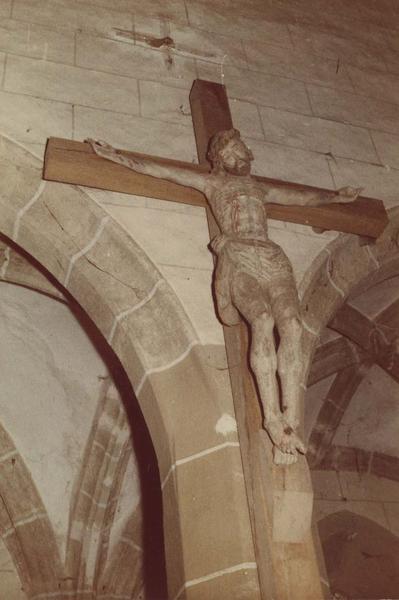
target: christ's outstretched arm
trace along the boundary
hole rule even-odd
[[[313,206],[320,206],[333,203],[348,203],[354,201],[359,195],[363,188],[357,188],[349,186],[341,188],[337,191],[324,191],[305,189],[294,189],[282,186],[276,187],[265,184],[265,202],[286,205]]]
[[[125,154],[104,142],[91,139],[85,140],[90,144],[97,155],[101,157],[124,166],[137,172],[157,178],[165,179],[172,182],[194,188],[203,192],[205,187],[206,179],[206,175],[189,170],[191,169],[170,165],[162,165],[150,159],[138,157],[129,154]]]

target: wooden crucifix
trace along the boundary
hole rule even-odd
[[[200,165],[120,151],[104,146],[51,138],[47,146],[44,171],[45,179],[187,203],[207,207],[208,222],[214,250],[218,255],[218,274],[216,281],[219,314],[226,324],[238,323],[238,312],[252,325],[251,365],[256,377],[264,412],[265,426],[276,448],[275,463],[287,465],[295,461],[299,452],[305,452],[298,433],[298,408],[295,397],[300,375],[301,365],[298,361],[300,329],[299,307],[290,265],[279,247],[265,237],[265,208],[268,218],[306,224],[319,228],[353,233],[369,238],[378,238],[387,223],[387,217],[381,201],[363,198],[347,203],[358,194],[351,188],[336,192],[249,175],[251,153],[234,130],[224,86],[196,79],[191,92],[190,99]],[[226,346],[231,377],[248,495],[253,514],[257,503],[254,481],[257,469],[251,449],[251,436],[263,427],[260,406],[247,363],[248,338],[245,327],[225,328]],[[273,325],[276,320],[280,332],[279,373],[283,391],[288,400],[284,412],[279,405],[279,393],[275,372],[277,359],[273,341]],[[260,527],[252,513],[252,524],[255,530]],[[261,298],[264,291],[267,298],[267,311]],[[274,396],[272,411],[267,399]],[[210,175],[209,156],[214,167]],[[242,266],[234,272],[234,263]],[[254,208],[248,211],[248,201]]]

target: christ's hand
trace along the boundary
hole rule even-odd
[[[348,203],[354,201],[360,194],[363,190],[363,188],[358,188],[350,186],[345,186],[347,187],[340,188],[337,193],[336,197],[334,198],[334,202],[339,203]]]

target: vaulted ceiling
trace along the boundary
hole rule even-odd
[[[399,417],[399,277],[392,277],[350,298],[335,315],[324,332],[315,354],[308,382],[308,391],[306,405],[306,422],[309,448],[308,459],[312,467],[320,469],[366,470],[377,475],[399,480],[399,446],[397,440]]]

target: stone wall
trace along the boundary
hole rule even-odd
[[[0,131],[41,158],[48,135],[81,140],[88,136],[105,140],[119,147],[195,162],[196,154],[188,97],[193,78],[200,77],[226,84],[234,122],[255,154],[254,171],[259,174],[333,189],[348,184],[364,186],[364,194],[383,199],[388,207],[396,205],[399,180],[399,47],[395,30],[399,22],[399,12],[393,0],[380,3],[354,1],[349,4],[341,1],[239,1],[143,0],[0,0]],[[95,190],[88,193],[126,229],[157,266],[182,303],[210,363],[217,364],[221,373],[225,367],[222,331],[214,313],[210,289],[212,268],[204,210]],[[299,283],[317,255],[336,234],[329,232],[320,235],[305,227],[273,221],[270,225],[271,237],[282,246],[293,263],[296,278]],[[226,376],[217,387],[224,390],[225,406],[232,404]],[[335,496],[318,502],[343,502]],[[163,37],[173,40],[162,44]]]
[[[313,517],[316,523],[328,515],[342,510],[346,510],[368,518],[381,525],[399,537],[399,482],[363,473],[326,471],[311,471],[315,497]]]
[[[388,206],[396,204],[399,179],[397,151],[399,136],[399,51],[393,30],[398,17],[393,1],[378,9],[371,3],[307,2],[239,3],[225,0],[211,3],[179,0],[166,4],[152,1],[119,0],[111,4],[103,0],[82,1],[2,0],[0,116],[0,129],[41,156],[47,136],[63,136],[81,140],[88,136],[105,139],[116,146],[186,160],[197,160],[187,94],[195,76],[226,83],[234,121],[255,153],[255,171],[260,174],[330,188],[351,184],[364,186],[365,194],[384,199]],[[206,247],[207,231],[203,211],[142,198],[95,192],[95,196],[132,234],[154,260],[176,291],[205,344],[223,342],[208,293],[212,264]],[[315,235],[309,228],[272,222],[271,235],[284,247],[294,264],[298,282],[313,259],[333,234]],[[167,35],[174,43],[155,47]]]

